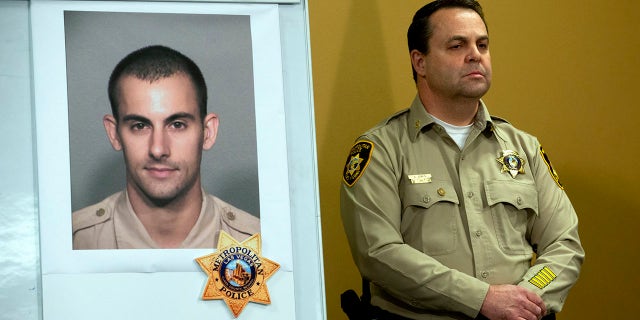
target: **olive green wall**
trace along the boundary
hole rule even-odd
[[[636,314],[640,285],[637,266],[640,248],[636,230],[640,224],[640,195],[638,165],[640,161],[640,135],[637,128],[640,111],[633,98],[640,92],[640,0],[595,1],[574,0],[512,1],[482,1],[490,31],[494,75],[492,89],[485,99],[492,114],[505,117],[517,126],[537,136],[547,151],[580,217],[580,232],[586,252],[586,261],[579,281],[572,292],[559,319],[630,319]],[[406,29],[414,12],[426,2],[413,0],[392,1],[372,0],[309,0],[310,22],[324,255],[328,319],[346,319],[339,306],[339,293],[350,288],[360,288],[359,276],[352,261],[340,220],[338,189],[347,152],[357,135],[394,111],[407,107],[415,95],[405,38]]]

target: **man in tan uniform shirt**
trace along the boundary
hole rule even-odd
[[[410,108],[397,113],[360,136],[347,157],[341,191],[341,215],[354,260],[363,277],[371,282],[371,303],[377,319],[529,319],[552,318],[561,310],[570,289],[578,278],[584,254],[578,234],[577,216],[545,153],[536,138],[514,127],[505,120],[491,116],[480,98],[490,89],[491,69],[488,34],[480,4],[471,0],[444,0],[430,3],[417,12],[408,33],[410,55],[418,92]]]
[[[73,249],[172,248],[212,248],[216,246],[220,230],[224,230],[239,241],[259,232],[259,219],[211,195],[206,194],[201,185],[200,176],[200,165],[202,152],[211,148],[215,142],[218,126],[217,114],[206,112],[207,98],[205,80],[196,64],[189,58],[170,48],[162,46],[150,46],[132,52],[115,67],[109,82],[109,97],[113,114],[104,116],[103,122],[109,139],[114,149],[123,152],[126,166],[126,188],[95,205],[84,208],[73,213]]]

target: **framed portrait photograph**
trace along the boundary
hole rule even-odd
[[[284,270],[291,269],[291,234],[282,230],[291,230],[279,19],[277,6],[272,4],[137,2],[34,1],[32,8],[34,95],[37,141],[42,273],[189,272],[199,270],[193,259],[214,250],[213,245],[206,249],[114,249],[74,250],[72,243],[72,213],[125,190],[127,178],[125,161],[132,161],[112,144],[105,129],[104,116],[111,113],[108,89],[110,75],[119,61],[132,52],[150,46],[168,47],[190,58],[200,69],[205,80],[208,99],[207,112],[217,114],[218,123],[215,143],[201,154],[200,180],[204,191],[259,219],[264,255],[278,262]],[[129,147],[129,153],[146,154],[137,147]]]

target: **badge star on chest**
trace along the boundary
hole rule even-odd
[[[501,172],[509,172],[513,179],[520,173],[525,174],[524,168],[525,160],[521,157],[520,157],[518,153],[512,150],[503,150],[500,156],[496,160],[502,165]]]

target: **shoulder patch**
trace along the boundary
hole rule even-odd
[[[542,147],[543,146],[540,146],[539,151],[542,158],[547,167],[550,174],[553,179],[561,190],[564,190],[564,186],[560,183],[558,174],[552,166],[547,154]]]
[[[364,172],[368,165],[374,148],[373,142],[361,140],[363,141],[357,141],[350,151],[346,161],[345,167],[343,171],[343,181],[350,187],[354,185]]]

